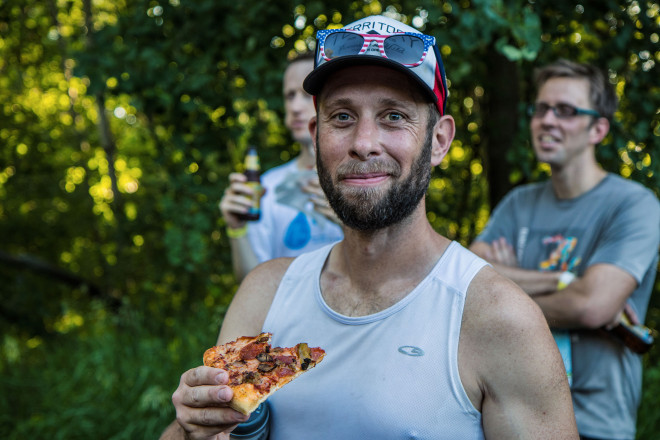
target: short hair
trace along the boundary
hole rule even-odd
[[[560,59],[555,62],[535,70],[534,77],[537,91],[549,80],[553,78],[583,78],[587,80],[590,87],[589,94],[590,102],[593,107],[601,116],[606,118],[611,122],[617,107],[618,101],[614,88],[603,71],[592,65],[584,63],[578,63],[564,59]]]
[[[292,54],[289,54],[288,59],[288,65],[290,65],[296,62],[301,61],[314,61],[315,59],[315,53],[312,51],[305,51],[303,52],[296,52]]]

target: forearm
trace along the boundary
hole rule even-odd
[[[243,280],[248,273],[258,265],[258,260],[254,252],[246,235],[229,239],[232,258],[232,264],[235,276],[239,282]]]
[[[470,246],[470,250],[490,263],[497,272],[513,281],[531,296],[547,294],[556,290],[561,272],[532,270],[520,268],[513,248],[503,238],[492,242],[492,244],[481,241],[476,241]]]
[[[540,307],[550,327],[573,329],[578,328],[595,329],[600,328],[612,322],[622,308],[624,303],[604,301],[600,295],[595,295],[589,291],[590,286],[583,280],[577,279],[564,289],[545,295],[533,296],[532,298]]]
[[[585,320],[586,309],[588,311],[588,296],[581,290],[581,286],[578,280],[562,290],[558,290],[559,280],[562,272],[528,270],[515,267],[494,264],[493,267],[501,274],[508,277],[522,288],[540,307],[550,327],[557,328],[579,328],[594,324]]]
[[[551,271],[542,271],[522,269],[521,268],[492,263],[495,270],[513,281],[532,297],[547,294],[556,291],[561,272]]]
[[[560,291],[556,291],[550,294],[533,296],[532,298],[541,309],[548,323],[551,328],[558,328],[571,329],[588,327],[585,322],[585,313],[586,307],[579,302],[580,297],[576,295],[575,289],[565,289]]]
[[[584,280],[578,278],[563,288],[559,288],[559,280],[563,272],[527,270],[509,266],[493,265],[496,270],[516,282],[540,307],[550,327],[557,328],[599,328],[612,320],[615,308],[605,307],[599,302],[599,296],[593,294],[594,287]]]

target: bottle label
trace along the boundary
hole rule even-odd
[[[260,202],[263,191],[262,185],[258,182],[249,181],[245,183],[252,188],[254,192],[252,199],[252,204],[248,211],[248,214],[256,215],[260,215]]]
[[[251,154],[246,156],[245,161],[246,170],[259,170],[260,168],[259,157],[256,155]]]

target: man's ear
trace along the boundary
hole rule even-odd
[[[605,137],[609,132],[610,126],[609,119],[601,117],[594,121],[590,128],[589,135],[590,144],[595,145],[599,144]]]
[[[433,130],[432,145],[431,164],[433,167],[439,165],[448,152],[455,135],[455,122],[452,116],[446,115],[440,118],[436,123]]]
[[[316,137],[317,126],[318,128],[317,120],[317,116],[315,115],[309,120],[308,127],[311,137],[315,150],[317,149],[316,143],[317,135]]]

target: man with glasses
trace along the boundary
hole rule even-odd
[[[435,232],[426,218],[425,197],[433,167],[441,163],[454,137],[454,119],[446,113],[446,78],[435,39],[391,18],[371,15],[340,30],[319,31],[315,69],[306,77],[303,88],[316,97],[317,111],[309,126],[316,146],[319,181],[333,209],[346,227],[344,241],[292,259],[275,259],[260,265],[246,277],[228,310],[217,342],[222,343],[264,331],[273,332],[273,346],[292,346],[301,341],[325,349],[324,361],[269,397],[271,412],[270,439],[508,439],[577,439],[577,435],[568,386],[564,378],[561,359],[541,311],[525,293],[468,250]],[[171,427],[172,438],[215,439],[246,418],[225,406],[232,395],[225,370],[199,367],[184,373],[173,397],[179,425]]]
[[[604,171],[596,160],[595,149],[607,134],[617,103],[615,92],[604,73],[589,65],[560,60],[536,71],[537,98],[529,108],[532,143],[538,161],[549,164],[552,173],[549,181],[521,186],[513,190],[496,206],[488,225],[469,248],[493,264],[496,270],[514,281],[533,298],[542,309],[563,354],[569,376],[578,429],[583,439],[635,439],[636,412],[641,398],[641,356],[633,352],[606,330],[624,314],[632,320],[644,320],[654,283],[660,239],[660,206],[653,192],[634,182]]]

